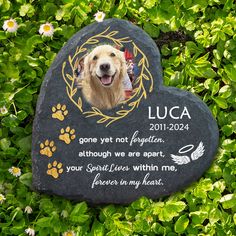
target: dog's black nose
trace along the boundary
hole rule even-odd
[[[100,69],[103,71],[108,71],[110,68],[110,64],[109,63],[105,63],[100,65]]]

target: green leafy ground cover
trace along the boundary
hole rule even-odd
[[[236,235],[236,142],[235,138],[236,128],[236,90],[236,4],[234,0],[152,0],[120,1],[110,0],[106,1],[68,0],[42,0],[38,1],[14,0],[0,0],[0,26],[11,17],[15,19],[20,26],[16,33],[10,33],[0,29],[0,106],[1,110],[0,143],[0,195],[0,235],[26,235],[25,229],[30,227],[36,231],[36,235],[60,235],[69,230],[73,230],[76,235],[94,235],[98,236],[107,235],[166,235],[170,236],[179,235]],[[184,190],[171,196],[160,199],[154,201],[144,197],[127,206],[108,205],[95,207],[88,206],[85,202],[75,203],[58,197],[42,195],[31,191],[31,159],[30,154],[32,125],[37,97],[44,76],[55,56],[62,46],[73,34],[86,25],[94,21],[94,14],[99,10],[105,12],[107,18],[113,17],[127,19],[141,27],[155,39],[161,50],[165,84],[169,86],[175,86],[192,92],[200,96],[207,104],[216,118],[220,129],[220,143],[218,153],[211,167],[200,180]],[[48,21],[53,24],[55,31],[53,37],[42,37],[38,32],[40,25]],[[8,169],[14,166],[20,167],[22,174],[19,178],[9,173]],[[25,206],[30,206],[33,211],[30,215],[25,210]]]

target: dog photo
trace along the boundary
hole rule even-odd
[[[123,101],[127,99],[132,95],[133,85],[135,78],[135,69],[137,70],[136,66],[133,62],[133,54],[124,48],[118,48],[111,45],[100,45],[95,47],[81,59],[78,62],[76,74],[78,87],[81,88],[83,96],[92,106],[101,109],[110,109],[115,107]]]

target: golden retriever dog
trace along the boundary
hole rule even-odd
[[[120,51],[109,45],[100,45],[95,48],[85,57],[84,62],[84,69],[82,73],[82,78],[83,82],[82,87],[82,93],[85,98],[91,105],[100,109],[110,109],[116,106],[125,99],[125,92],[123,83],[125,76],[127,73],[127,68],[125,60],[124,53]]]

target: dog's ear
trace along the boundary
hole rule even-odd
[[[119,57],[121,62],[121,67],[120,74],[121,78],[125,78],[125,77],[127,73],[127,67],[124,53],[125,52],[119,51],[119,55],[120,53]]]
[[[89,78],[90,76],[89,77],[90,71],[89,73],[90,62],[89,64],[90,60],[90,54],[88,54],[84,56],[84,61],[83,76],[85,78]]]

